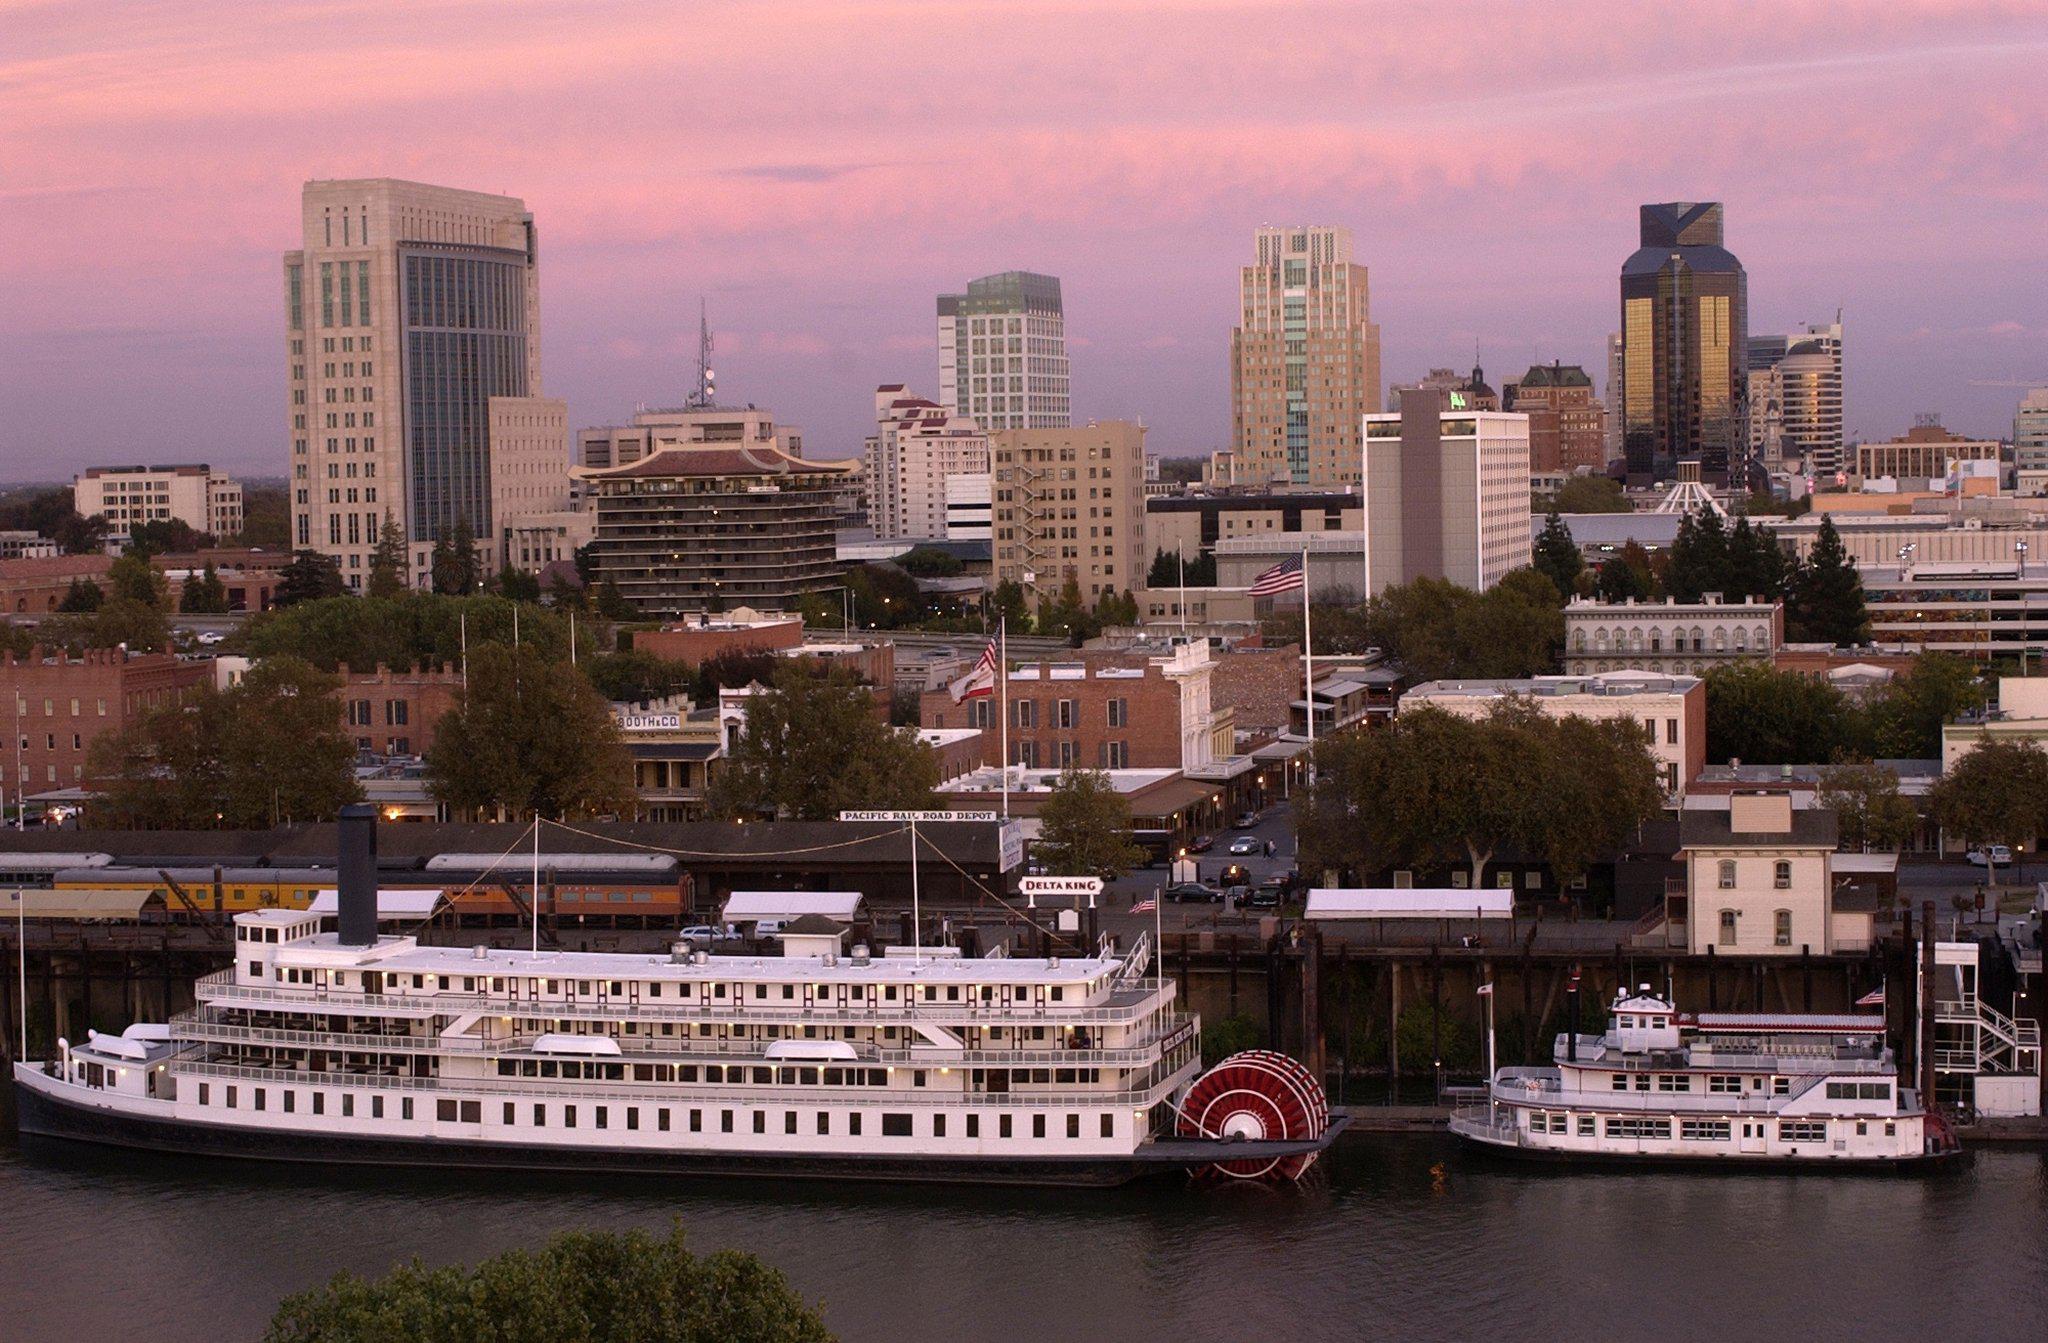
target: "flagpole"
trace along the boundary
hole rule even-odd
[[[999,652],[996,673],[1000,694],[999,699],[1001,768],[1002,774],[1002,816],[1006,822],[1010,814],[1010,782],[1008,752],[1007,643],[1007,614],[1005,610],[999,617]]]
[[[1305,544],[1302,553],[1302,580],[1304,631],[1303,651],[1304,655],[1307,740],[1309,758],[1308,779],[1313,780],[1313,754],[1315,735],[1313,684],[1313,652],[1308,557],[1309,553]]]
[[[1177,549],[1179,561],[1179,589],[1180,627],[1182,634],[1186,634],[1187,620],[1187,605],[1185,571],[1185,555],[1184,550]]]

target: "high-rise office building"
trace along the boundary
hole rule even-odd
[[[2048,386],[2031,388],[2024,395],[2016,412],[2013,433],[2015,471],[2037,473],[2029,482],[2048,489],[2048,482],[2039,473],[2048,472]]]
[[[940,295],[937,301],[940,403],[945,409],[972,419],[984,430],[1067,427],[1071,423],[1069,372],[1060,281],[1056,277],[1014,270],[970,281],[964,294]]]
[[[1507,573],[1531,562],[1529,418],[1520,414],[1450,410],[1447,393],[1419,388],[1404,395],[1399,411],[1363,417],[1370,467],[1364,494],[1365,530],[1369,554],[1361,556],[1357,586],[1373,593],[1423,577],[1441,577],[1477,591],[1490,587]]]
[[[1090,606],[1101,596],[1141,586],[1149,557],[1144,547],[1144,427],[1128,421],[1111,421],[1066,429],[999,431],[991,435],[993,469],[992,504],[994,579],[1020,583],[1034,606],[1056,600],[1070,578]]]
[[[864,461],[868,491],[868,523],[879,539],[943,539],[949,536],[949,486],[953,488],[952,501],[965,509],[972,491],[952,483],[979,477],[982,503],[987,503],[991,453],[988,436],[968,417],[951,414],[936,403],[910,393],[902,383],[878,387],[875,398],[877,431],[865,440]]]
[[[1647,204],[1640,208],[1640,247],[1623,266],[1620,278],[1623,382],[1621,403],[1611,409],[1621,415],[1628,474],[1633,484],[1675,479],[1679,461],[1696,461],[1706,482],[1748,484],[1746,275],[1740,262],[1723,247],[1723,211],[1720,202]]]
[[[534,220],[518,199],[389,179],[310,181],[302,192],[302,247],[284,255],[293,545],[335,557],[349,586],[362,587],[386,516],[405,531],[415,582],[426,581],[433,544],[467,522],[487,563],[494,561],[502,511],[494,494],[492,424],[519,426],[523,434],[560,421],[560,468],[568,468],[565,406],[541,397]]]
[[[1370,318],[1367,267],[1352,262],[1349,229],[1325,227],[1260,228],[1256,234],[1256,264],[1241,269],[1241,322],[1232,335],[1234,477],[1241,482],[1330,488],[1359,482],[1361,417],[1381,409],[1380,332]]]
[[[1844,471],[1843,329],[1839,317],[1831,326],[1812,326],[1793,334],[1751,336],[1747,342],[1749,438],[1752,457],[1768,470],[1792,470],[1818,478]]]
[[[1528,417],[1531,472],[1536,475],[1569,475],[1581,470],[1597,474],[1605,469],[1606,414],[1602,403],[1595,397],[1592,381],[1581,366],[1556,363],[1532,366],[1514,386],[1515,395],[1505,409]]]

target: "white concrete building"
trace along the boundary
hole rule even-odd
[[[1069,371],[1060,282],[1056,277],[1016,270],[972,280],[964,294],[940,295],[937,301],[937,337],[941,406],[972,420],[986,431],[1070,427]]]
[[[196,530],[222,539],[240,534],[243,523],[243,489],[236,480],[203,464],[189,465],[93,467],[74,478],[74,509],[83,517],[105,516],[113,531],[125,533],[148,522],[181,521]]]
[[[293,545],[335,557],[350,588],[363,586],[385,516],[394,517],[406,534],[415,583],[428,581],[433,544],[466,521],[485,557],[496,551],[491,429],[524,413],[495,404],[505,399],[526,402],[535,413],[553,413],[563,403],[542,401],[534,218],[515,198],[382,178],[307,182],[302,192],[302,246],[283,255]]]
[[[992,478],[989,472],[949,475],[944,482],[945,536],[948,540],[992,540]]]
[[[1833,867],[1837,837],[1837,816],[1826,809],[1795,809],[1789,792],[1763,791],[1731,794],[1728,809],[1689,809],[1681,814],[1681,853],[1687,868],[1685,909],[1667,915],[1684,924],[1686,949],[1692,954],[1796,956],[1867,950],[1871,942],[1871,916],[1858,900],[1837,909]]]
[[[1490,587],[1508,572],[1530,564],[1529,504],[1531,485],[1528,417],[1520,414],[1444,410],[1442,394],[1422,389],[1405,395],[1401,411],[1363,416],[1363,452],[1366,460],[1365,507],[1368,544],[1357,583],[1374,593],[1422,576],[1442,577],[1478,591]]]
[[[1549,717],[1575,716],[1594,721],[1625,719],[1641,724],[1667,794],[1681,795],[1705,764],[1706,728],[1705,682],[1693,676],[1664,676],[1634,672],[1587,676],[1547,676],[1516,680],[1448,680],[1423,683],[1402,694],[1397,711],[1404,713],[1426,706],[1472,719],[1487,717],[1496,705],[1511,697],[1523,697]]]
[[[1656,602],[1605,602],[1592,598],[1572,598],[1565,610],[1566,645],[1565,670],[1574,676],[1628,670],[1700,675],[1712,667],[1747,657],[1768,659],[1783,642],[1783,604],[1749,599],[1730,604],[1713,595],[1700,603]]]
[[[939,404],[909,392],[903,384],[885,384],[875,392],[877,432],[866,439],[863,462],[868,492],[868,523],[879,539],[949,537],[947,481],[954,476],[979,477],[984,501],[991,467],[991,440],[971,418],[951,413]],[[987,515],[985,506],[980,517],[985,528]]]
[[[715,406],[640,410],[627,425],[588,427],[577,432],[577,459],[584,468],[601,469],[629,465],[665,448],[703,444],[770,447],[792,457],[802,457],[803,435],[798,427],[776,421],[772,412],[752,406],[730,407]]]

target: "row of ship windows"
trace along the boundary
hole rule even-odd
[[[923,1002],[1027,1001],[1030,990],[1021,986],[1011,987],[1007,999],[1000,985],[947,985],[942,1000],[936,985],[924,985]],[[544,980],[546,995],[591,996],[596,983],[599,997],[623,998],[628,993],[627,981]],[[486,977],[412,974],[410,988],[427,989],[431,978],[437,991],[452,992],[455,979],[461,979],[461,993],[475,994]],[[277,973],[278,982],[310,986],[317,982],[312,970],[282,966]],[[531,995],[534,981],[513,981],[509,991],[505,977],[487,977],[490,993],[517,993],[523,985]],[[648,998],[663,998],[662,981],[634,981],[629,984],[634,995],[644,990]],[[875,1001],[894,1002],[900,999],[897,985],[876,985]],[[851,985],[848,994],[850,1001],[866,1002],[870,986]],[[406,976],[391,973],[384,980],[385,991],[400,989]],[[728,983],[718,981],[710,986],[712,999],[728,998]],[[781,983],[779,999],[794,1001],[798,984]],[[260,979],[265,977],[261,961],[248,961],[248,975]],[[769,984],[754,984],[754,1000],[769,1000]],[[1064,1002],[1064,987],[1054,986],[1047,991],[1051,1002]],[[675,998],[692,998],[688,985],[678,984]],[[903,986],[902,1001],[915,1000],[915,986]],[[744,999],[743,986],[733,984],[731,998]],[[335,988],[343,987],[345,972],[336,972]],[[813,986],[819,994],[829,991],[826,985]],[[276,929],[257,929],[255,933],[276,933]],[[651,899],[651,895],[636,895],[635,899]]]
[[[796,1066],[649,1064],[631,1064],[632,1081],[731,1084],[887,1087],[895,1069]],[[496,1067],[499,1076],[622,1081],[627,1079],[627,1065],[618,1063],[516,1059],[500,1059]],[[1098,1083],[1101,1070],[1093,1068],[1020,1068],[999,1070],[1011,1083]],[[912,1082],[915,1087],[926,1087],[929,1069],[913,1069]]]
[[[1651,1091],[1654,1076],[1654,1089],[1659,1092],[1684,1093],[1692,1091],[1692,1077],[1688,1074],[1613,1073],[1611,1077],[1611,1090],[1618,1092],[1630,1091],[1633,1076],[1633,1090],[1641,1092]],[[1708,1075],[1706,1090],[1713,1094],[1740,1094],[1744,1089],[1741,1075],[1716,1075]],[[1839,1085],[1868,1088],[1875,1087],[1875,1092],[1863,1093],[1869,1098],[1889,1098],[1889,1083],[1859,1083],[1843,1084],[1829,1083],[1829,1095],[1836,1099],[1834,1088]],[[1773,1094],[1782,1096],[1790,1093],[1791,1078],[1780,1076],[1771,1078]],[[1764,1080],[1760,1077],[1751,1077],[1750,1090],[1761,1090]]]
[[[1663,1118],[1607,1117],[1601,1134],[1609,1138],[1640,1139],[1671,1139],[1673,1121]],[[1678,1137],[1686,1141],[1729,1141],[1733,1136],[1732,1121],[1723,1119],[1686,1119],[1678,1121]],[[1808,1121],[1779,1120],[1777,1127],[1779,1141],[1789,1143],[1826,1143],[1830,1125],[1824,1120]],[[1572,1118],[1564,1113],[1533,1111],[1528,1115],[1530,1132],[1565,1135]],[[1581,1114],[1575,1118],[1577,1137],[1595,1137],[1596,1118]],[[1868,1121],[1855,1122],[1857,1136],[1868,1136]],[[1884,1123],[1885,1136],[1896,1136],[1896,1122]],[[1744,1136],[1751,1136],[1747,1124]]]
[[[529,1127],[548,1128],[551,1115],[563,1129],[579,1128],[579,1104],[532,1103]],[[436,1100],[436,1122],[482,1123],[482,1101],[441,1098]],[[918,1137],[912,1113],[881,1113],[881,1134],[885,1137]],[[587,1106],[593,1129],[604,1130],[611,1128],[612,1105]],[[669,1107],[648,1107],[657,1132],[672,1132],[674,1111]],[[626,1131],[640,1131],[643,1106],[620,1106]],[[694,1107],[685,1111],[688,1132],[704,1132],[706,1110]],[[719,1133],[735,1133],[737,1110],[721,1109],[716,1112]],[[833,1134],[833,1112],[814,1111],[815,1132],[823,1137]],[[1015,1137],[1015,1114],[997,1114],[997,1137],[1005,1139]],[[949,1115],[930,1115],[928,1137],[947,1138]],[[862,1136],[864,1113],[856,1111],[843,1115],[847,1136]],[[268,1110],[269,1089],[252,1087],[249,1108],[260,1113]],[[1031,1137],[1042,1139],[1048,1136],[1048,1114],[1031,1113]],[[793,1136],[799,1132],[799,1111],[782,1110],[782,1133]],[[764,1135],[768,1130],[768,1110],[751,1109],[751,1132]],[[1065,1113],[1065,1137],[1081,1138],[1082,1115]],[[282,1113],[297,1113],[298,1091],[284,1088],[280,1093]],[[965,1138],[980,1138],[982,1115],[964,1115]],[[223,1087],[225,1108],[241,1108],[241,1088],[231,1084]],[[518,1127],[519,1103],[503,1102],[502,1124]],[[1102,1112],[1099,1117],[1100,1137],[1114,1138],[1114,1115]],[[354,1118],[356,1096],[344,1092],[340,1098],[340,1116]],[[385,1096],[370,1095],[370,1118],[385,1118]],[[326,1093],[311,1091],[311,1114],[326,1114]],[[415,1118],[415,1099],[401,1096],[399,1119]],[[199,1105],[211,1104],[211,1084],[199,1083],[197,1091]]]

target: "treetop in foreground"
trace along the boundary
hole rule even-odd
[[[643,1232],[563,1232],[538,1251],[510,1250],[468,1269],[456,1266],[428,1269],[415,1260],[374,1281],[347,1273],[282,1301],[266,1336],[267,1343],[645,1343],[830,1343],[820,1313],[800,1298],[781,1272],[749,1254],[725,1249],[702,1257],[688,1252],[679,1222],[664,1239]]]

